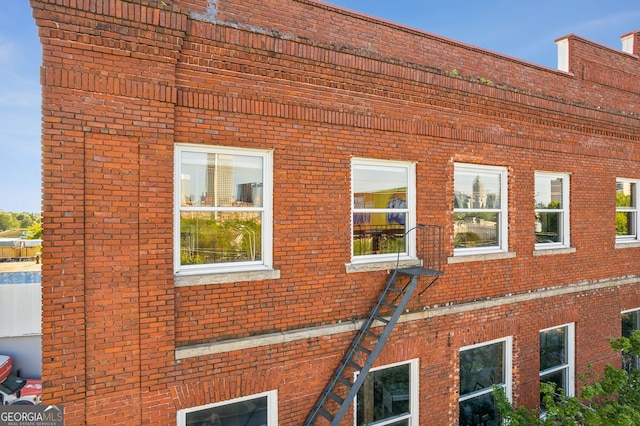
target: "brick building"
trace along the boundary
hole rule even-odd
[[[450,425],[497,424],[490,386],[499,383],[516,404],[538,406],[540,380],[557,382],[568,393],[577,387],[575,376],[589,364],[620,363],[606,340],[637,327],[640,298],[638,187],[640,183],[640,31],[623,36],[623,51],[609,49],[574,35],[558,40],[560,70],[553,70],[312,0],[30,0],[42,43],[44,228],[42,349],[45,402],[63,404],[68,425],[191,425],[218,416],[223,424],[302,425],[395,271],[417,265],[423,223],[444,230],[444,274],[421,278],[383,346],[340,424]],[[360,377],[356,370],[346,373],[348,381]],[[369,330],[388,330],[378,321]]]

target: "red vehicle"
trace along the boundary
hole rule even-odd
[[[24,405],[35,405],[41,403],[42,384],[41,380],[29,379],[24,379],[11,374],[13,366],[11,356],[0,355],[0,404],[5,405],[21,404]]]

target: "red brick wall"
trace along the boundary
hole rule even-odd
[[[639,178],[638,59],[571,36],[571,74],[558,72],[306,0],[246,2],[237,0],[153,2],[114,0],[31,0],[43,47],[43,165],[45,236],[43,271],[43,374],[46,402],[65,404],[67,424],[173,424],[176,410],[278,388],[280,424],[300,425],[352,337],[344,334],[177,361],[174,348],[348,321],[366,316],[387,278],[386,271],[347,274],[344,265],[350,261],[350,158],[359,157],[417,161],[417,221],[445,226],[452,237],[453,164],[459,162],[507,166],[509,173],[509,249],[516,257],[500,260],[450,264],[434,288],[411,302],[411,310],[465,303],[602,280],[637,276],[638,248],[614,249],[615,177]],[[175,142],[274,149],[274,265],[281,279],[175,288],[173,273],[173,151]],[[605,339],[620,334],[620,310],[640,307],[635,284],[400,324],[378,365],[420,357],[422,424],[450,424],[457,418],[458,348],[509,335],[514,335],[514,394],[518,402],[536,404],[538,332],[543,328],[576,321],[578,370],[613,360]],[[534,257],[532,190],[535,170],[571,173],[571,244],[576,253]]]

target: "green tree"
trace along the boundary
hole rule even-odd
[[[17,213],[15,214],[14,215],[15,219],[19,222],[19,227],[22,228],[27,228],[34,224],[34,218],[31,214],[27,213]]]
[[[15,216],[11,213],[0,212],[0,231],[4,231],[19,228],[20,224],[18,220],[14,217]]]
[[[29,233],[28,239],[41,239],[42,237],[42,223],[40,222],[34,222],[32,225],[27,228],[27,230]]]
[[[553,383],[541,383],[541,392],[546,413],[540,417],[538,411],[522,407],[514,408],[505,395],[501,387],[494,387],[494,392],[499,410],[505,422],[512,426],[566,426],[573,425],[596,426],[633,426],[640,425],[640,371],[634,369],[629,372],[607,364],[601,377],[594,375],[591,366],[586,374],[580,377],[590,383],[582,387],[578,397],[565,396]],[[633,357],[640,356],[640,331],[636,331],[628,338],[624,337],[610,341],[612,349],[620,353],[622,357]]]

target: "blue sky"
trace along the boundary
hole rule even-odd
[[[554,40],[572,33],[615,49],[621,49],[620,36],[640,29],[640,5],[637,1],[573,0],[488,0],[483,2],[463,0],[452,2],[426,0],[329,0],[333,4],[523,60],[552,68],[557,67],[557,52]],[[40,212],[41,189],[40,168],[40,138],[41,120],[39,72],[41,51],[28,0],[3,0],[0,16],[0,210],[20,212]]]

